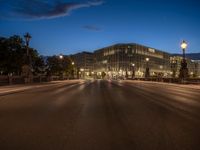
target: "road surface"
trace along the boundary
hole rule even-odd
[[[39,86],[34,86],[20,90],[15,90],[10,92],[6,89],[2,90],[0,97],[0,150],[200,150],[200,89],[192,86],[185,86],[150,82],[128,81],[117,81],[93,80],[91,81],[72,81]],[[13,87],[19,89],[19,87]]]

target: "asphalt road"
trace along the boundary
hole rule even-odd
[[[26,90],[9,93],[0,96],[0,150],[200,150],[200,89],[175,85],[133,81],[117,81],[95,80],[93,81],[81,81],[65,82],[61,84],[52,84],[44,86],[30,88]]]

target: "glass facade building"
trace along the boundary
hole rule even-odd
[[[129,77],[134,74],[135,77],[145,77],[145,73],[147,72],[147,68],[149,68],[149,75],[152,76],[159,77],[157,76],[168,77],[171,75],[170,58],[170,54],[156,49],[137,44],[133,43],[129,43],[131,44],[118,44],[104,48],[94,51],[94,72],[100,75],[103,71],[104,72],[111,77],[120,76],[125,76]]]
[[[96,50],[92,53],[93,52],[83,52],[75,54],[70,56],[74,62],[77,74],[77,76],[83,77],[87,77],[102,78],[102,73],[108,78],[142,78],[146,77],[167,78],[172,77],[176,78],[179,77],[180,70],[181,66],[181,62],[183,58],[182,56],[175,56],[163,51],[153,48],[133,43],[127,44],[118,44],[110,46],[100,49]],[[200,77],[200,61],[196,60],[193,60],[186,58],[190,77]]]

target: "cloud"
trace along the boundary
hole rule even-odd
[[[102,29],[96,26],[90,25],[86,25],[84,26],[83,27],[83,28],[88,30],[95,31],[101,31]]]
[[[0,0],[0,18],[9,19],[21,18],[26,19],[39,19],[44,18],[46,19],[59,17],[64,16],[68,16],[72,10],[89,7],[98,6],[103,4],[103,1],[101,0],[96,0],[84,2],[68,2],[65,0]]]

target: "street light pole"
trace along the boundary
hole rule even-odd
[[[63,63],[64,56],[61,54],[59,56],[60,68],[59,75],[61,80],[65,79],[64,78],[63,73],[64,73],[63,68],[64,68]]]
[[[32,67],[31,56],[29,50],[29,43],[31,38],[32,38],[30,34],[28,33],[27,32],[24,36],[26,44],[26,62],[24,67],[23,65],[23,69],[22,71],[25,76],[25,83],[33,82],[32,81]]]
[[[187,47],[187,45],[186,41],[183,40],[181,44],[181,46],[183,53],[183,60],[185,60],[186,59],[185,55],[185,51]]]
[[[148,64],[150,59],[148,58],[145,59],[146,63],[146,67],[145,78],[148,78],[150,75],[149,68],[149,64]]]
[[[135,76],[135,65],[136,64],[132,63],[132,80]]]
[[[24,36],[26,44],[26,48],[27,56],[29,56],[29,43],[31,38],[32,38],[30,34],[28,33],[27,32]]]
[[[74,80],[75,77],[74,76],[75,68],[74,70],[75,63],[74,62],[70,63],[72,64],[72,77]]]
[[[181,46],[183,54],[183,59],[182,59],[180,71],[179,78],[183,80],[187,78],[188,76],[188,72],[187,63],[185,55],[185,50],[186,52],[187,45],[186,41],[183,40],[181,44]]]

